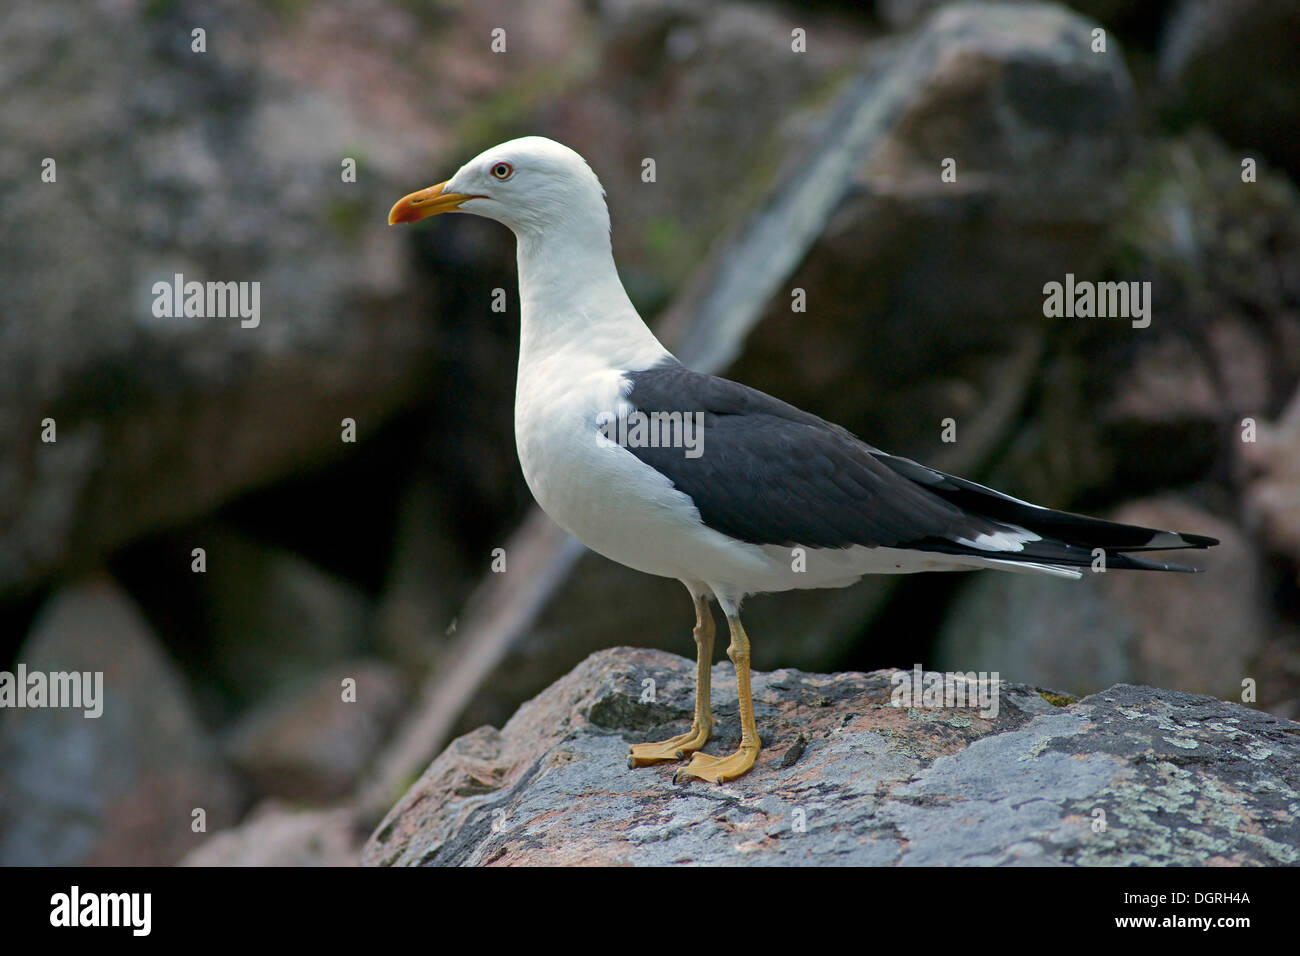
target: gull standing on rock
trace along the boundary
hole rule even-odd
[[[846,586],[868,574],[987,568],[1077,578],[1100,551],[1108,569],[1196,570],[1139,557],[1134,552],[1213,546],[1215,538],[1126,525],[1043,508],[873,448],[846,430],[754,389],[684,367],[655,337],[628,299],[614,263],[604,191],[585,159],[564,145],[533,135],[503,143],[470,160],[448,181],[410,194],[391,208],[390,225],[457,210],[500,221],[516,235],[522,325],[515,407],[516,445],[524,476],[538,503],[556,523],[593,550],[633,569],[682,581],[695,603],[698,662],[694,720],[689,731],[665,741],[630,746],[630,767],[693,757],[675,776],[725,783],[752,768],[760,750],[750,691],[750,644],[738,614],[744,597],[754,593]],[[710,676],[714,631],[709,599],[716,600],[726,617],[738,687],[741,735],[738,751],[722,758],[700,752],[711,734]]]

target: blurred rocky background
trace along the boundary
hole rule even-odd
[[[692,607],[679,583],[648,578],[581,551],[536,513],[515,460],[511,412],[518,329],[512,237],[496,224],[462,215],[399,231],[385,226],[388,206],[497,141],[534,132],[564,141],[588,157],[609,192],[617,260],[632,297],[686,362],[742,380],[843,424],[877,445],[1049,505],[1220,537],[1200,576],[1096,575],[1077,583],[988,573],[868,580],[850,589],[754,598],[747,605],[756,665],[821,671],[895,666],[977,670],[1082,695],[1121,680],[1219,696],[1295,718],[1300,711],[1300,4],[1293,0],[1078,0],[1067,5],[879,0],[793,4],[698,0],[478,0],[474,3],[49,0],[0,8],[0,668],[104,671],[104,717],[57,710],[0,711],[0,863],[355,863],[362,838],[451,736],[506,718],[594,650],[623,643],[691,654]],[[152,285],[178,273],[191,280],[260,281],[262,320],[155,318]],[[1152,322],[1043,316],[1043,285],[1065,278],[1151,282]],[[490,310],[495,288],[506,289],[507,313]]]

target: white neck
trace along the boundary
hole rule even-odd
[[[624,290],[615,265],[606,229],[550,229],[543,232],[519,231],[517,254],[521,308],[520,369],[561,352],[571,352],[599,360],[611,368],[634,369],[649,367],[668,353],[641,319]]]

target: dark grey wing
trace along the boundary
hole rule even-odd
[[[630,372],[629,404],[640,413],[700,414],[699,457],[690,458],[682,447],[627,447],[638,459],[668,477],[677,489],[690,496],[708,527],[748,543],[822,548],[891,547],[1065,566],[1089,566],[1095,547],[1105,550],[1109,567],[1160,570],[1194,569],[1127,556],[1126,551],[1210,546],[1215,539],[1159,531],[1041,508],[976,484],[876,450],[842,428],[750,387],[691,370],[671,359],[644,371]],[[1042,537],[1013,552],[973,546],[979,536],[1026,529]]]
[[[874,459],[869,448],[845,430],[754,389],[727,380],[689,370],[675,361],[628,375],[632,385],[626,400],[638,412],[700,413],[702,425],[698,458],[688,457],[682,447],[629,447],[628,451],[664,475],[693,500],[707,526],[749,543],[835,548],[854,546],[901,546],[930,538],[953,540],[1003,530],[1002,526],[967,513]]]

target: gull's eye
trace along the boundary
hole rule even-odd
[[[513,174],[513,168],[509,163],[503,162],[498,162],[491,167],[490,173],[496,180],[504,181],[510,178]]]

